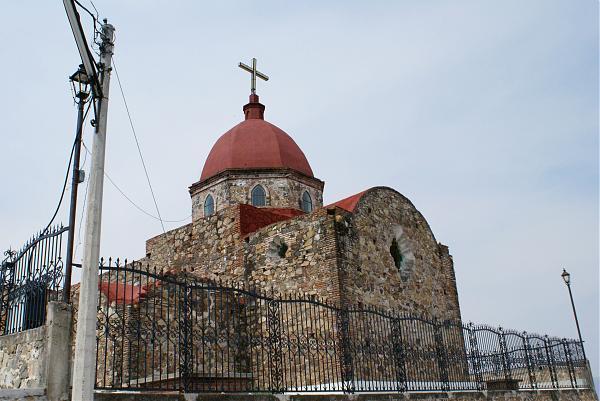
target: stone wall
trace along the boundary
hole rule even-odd
[[[190,194],[192,198],[192,221],[204,218],[204,201],[209,194],[213,197],[216,211],[237,204],[251,204],[251,191],[256,185],[260,185],[266,190],[266,206],[282,208],[293,208],[300,209],[300,200],[304,190],[309,193],[313,202],[313,208],[316,209],[323,206],[322,192],[324,183],[317,179],[308,177],[291,170],[258,170],[254,171],[244,171],[244,173],[227,172],[214,177],[206,182],[194,184],[190,189]]]
[[[339,278],[337,268],[336,238],[333,216],[327,213],[327,209],[320,209],[312,213],[270,225],[249,235],[244,250],[245,277],[257,287],[278,293],[290,295],[301,293],[337,303],[340,298]]]
[[[353,212],[321,208],[305,215],[290,217],[258,229],[246,235],[241,227],[245,205],[236,205],[219,210],[210,217],[196,219],[192,223],[147,241],[147,260],[159,269],[177,272],[192,272],[201,279],[230,281],[284,294],[306,293],[322,299],[339,300],[351,305],[361,305],[438,318],[460,321],[460,313],[452,258],[447,247],[437,242],[426,221],[410,201],[390,188],[375,188],[365,193]],[[398,268],[390,250],[393,240],[397,243],[402,258]]]
[[[44,358],[46,351],[46,335],[47,329],[45,325],[37,328],[18,333],[2,336],[0,338],[0,388],[7,389],[41,388],[45,386],[46,382],[45,372],[46,370],[46,358]]]
[[[240,223],[243,218],[240,214],[248,206],[238,205],[219,211],[215,214],[151,239],[147,243],[147,256],[145,260],[164,271],[193,273],[197,278],[213,281],[229,281],[246,286],[253,286],[262,291],[275,291],[284,294],[296,294],[300,292],[328,300],[339,299],[339,279],[337,273],[337,259],[334,220],[323,208],[311,213],[271,224],[242,237]],[[283,255],[278,254],[284,245],[286,249]]]
[[[392,189],[380,187],[367,191],[362,197],[353,212],[349,213],[338,208],[336,216],[342,260],[341,269],[345,275],[343,287],[347,303],[361,304],[380,308],[445,319],[461,320],[452,260],[447,247],[437,243],[427,222],[410,201]],[[390,249],[394,240],[399,248],[401,261],[397,267]]]
[[[0,389],[20,390],[25,389],[43,389],[49,401],[68,400],[70,380],[70,351],[71,307],[61,302],[51,302],[47,305],[46,324],[37,328],[9,335],[0,336]],[[18,399],[16,392],[14,399]]]
[[[243,279],[243,250],[242,239],[239,234],[240,213],[238,207],[228,207],[209,217],[193,221],[192,223],[148,240],[146,246],[146,261],[163,271],[178,272],[192,272],[201,279],[214,281],[223,280],[234,280],[238,281]]]

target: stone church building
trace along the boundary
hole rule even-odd
[[[199,179],[188,188],[192,201],[192,222],[148,240],[145,261],[165,271],[191,274],[203,280],[219,280],[284,295],[303,294],[339,305],[357,305],[457,321],[461,319],[452,258],[447,247],[437,241],[425,218],[408,199],[392,188],[374,187],[329,205],[323,205],[324,182],[316,177],[306,156],[290,135],[264,119],[265,107],[254,92],[243,109],[244,120],[221,136],[210,151]]]

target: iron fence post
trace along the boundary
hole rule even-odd
[[[509,354],[507,348],[505,334],[501,326],[498,329],[498,340],[502,357],[502,364],[504,376],[507,381],[512,379],[512,374],[511,374]]]
[[[270,380],[270,391],[274,393],[283,393],[285,390],[283,383],[282,358],[281,322],[279,303],[276,300],[272,299],[268,301],[268,320],[269,350]]]
[[[436,318],[433,322],[435,345],[436,355],[438,364],[439,374],[439,379],[442,384],[442,390],[448,391],[449,387],[448,362],[446,348],[444,345],[443,335],[440,326],[442,325]]]
[[[484,388],[483,377],[481,369],[481,362],[479,348],[476,333],[473,328],[473,324],[469,323],[468,327],[466,327],[468,332],[469,342],[471,349],[471,354],[472,364],[475,375],[477,382],[477,389],[481,390]]]
[[[570,350],[570,348],[566,340],[567,339],[562,339],[561,342],[562,343],[565,354],[566,364],[567,362],[567,367],[572,388],[577,388],[577,384],[576,379],[575,372],[573,364],[572,357]]]
[[[529,344],[529,338],[527,333],[523,333],[523,344],[528,373],[530,384],[532,389],[537,389],[537,383],[534,370],[532,364],[532,359],[531,352]]]
[[[186,279],[185,282],[181,285],[182,291],[180,289],[179,298],[180,296],[179,302],[180,306],[179,311],[179,323],[180,327],[179,340],[179,356],[180,384],[181,390],[186,391],[190,388],[189,383],[192,359],[190,357],[192,346],[190,343],[191,338],[190,333],[192,328],[191,323],[189,301],[189,287]]]
[[[2,263],[1,271],[2,277],[1,288],[0,286],[2,300],[0,306],[0,325],[3,334],[7,334],[9,325],[8,324],[8,317],[10,306],[10,296],[14,284],[15,272],[15,263],[8,260]],[[11,259],[13,255],[9,253],[8,257]]]
[[[547,359],[547,363],[550,376],[553,389],[554,388],[558,388],[558,381],[556,375],[553,355],[550,349],[549,341],[548,336],[544,336],[544,346],[546,354]]]
[[[396,389],[400,392],[405,392],[407,389],[404,346],[402,338],[401,320],[395,316],[392,320],[391,332],[393,348],[393,353],[395,368]]]
[[[349,311],[345,308],[341,308],[337,310],[337,323],[340,340],[339,342],[340,346],[342,383],[342,389],[344,393],[354,393],[355,391],[353,360],[351,349],[351,343],[349,329],[350,324],[349,319]]]

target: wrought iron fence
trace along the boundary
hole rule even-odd
[[[61,256],[63,245],[63,235],[69,228],[57,226],[38,233],[28,241],[18,252],[9,250],[5,252],[5,258],[0,265],[0,335],[9,334],[38,327],[44,324],[46,313],[46,305],[48,301],[59,299],[63,286],[63,262]]]
[[[162,274],[137,262],[129,263],[109,262],[101,264],[100,299],[98,321],[96,387],[100,389],[175,390],[190,392],[350,392],[479,390],[489,388],[500,381],[525,389],[568,388],[589,387],[586,363],[583,356],[583,345],[577,341],[517,332],[483,325],[464,325],[458,322],[440,321],[371,309],[345,308],[301,296],[290,298],[267,295],[233,285],[203,282],[188,276]]]

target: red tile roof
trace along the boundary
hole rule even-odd
[[[355,208],[362,197],[368,190],[366,190],[359,193],[343,199],[329,205],[325,208],[331,208],[338,207],[343,209],[349,212],[354,212]]]
[[[115,282],[99,282],[99,290],[107,297],[110,303],[123,304],[129,305],[136,304],[147,294],[148,290],[147,286],[143,285],[128,284]]]
[[[297,209],[289,208],[259,208],[245,204],[240,204],[240,233],[241,237],[244,237],[251,233],[256,231],[261,228],[274,223],[290,219],[305,213]]]

